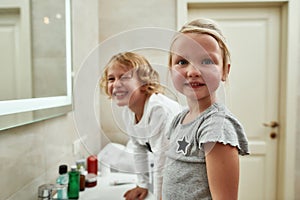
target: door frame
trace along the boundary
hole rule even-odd
[[[251,3],[259,6],[272,5],[280,7],[282,16],[281,17],[282,30],[280,43],[281,47],[281,53],[282,57],[280,62],[281,66],[287,66],[280,69],[280,94],[279,105],[280,135],[278,141],[278,149],[277,156],[278,168],[277,193],[276,195],[278,199],[295,199],[295,176],[296,146],[296,135],[297,131],[296,127],[297,117],[297,100],[298,68],[297,70],[299,54],[298,53],[298,48],[300,32],[300,23],[296,20],[300,18],[300,13],[297,13],[300,7],[300,1],[296,0],[177,0],[177,30],[188,20],[188,6],[194,3],[206,5],[209,4],[226,4],[231,3],[240,4]]]

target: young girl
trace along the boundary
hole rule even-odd
[[[179,33],[172,42],[169,63],[173,83],[176,89],[186,97],[188,108],[175,117],[172,122],[168,137],[170,141],[170,147],[166,154],[166,167],[164,168],[163,193],[163,200],[179,200],[186,199],[190,200],[209,199],[219,200],[220,199],[233,200],[238,198],[239,170],[239,161],[238,154],[244,155],[248,153],[248,143],[242,126],[239,121],[235,118],[225,106],[217,101],[216,96],[216,91],[219,86],[220,82],[226,80],[230,69],[229,58],[229,50],[222,34],[215,22],[207,19],[197,19],[183,26]]]
[[[167,145],[166,133],[173,117],[181,111],[181,106],[176,102],[168,98],[162,94],[163,88],[159,82],[159,75],[151,66],[147,60],[142,56],[138,54],[130,52],[125,52],[113,56],[105,68],[103,76],[101,80],[101,86],[109,97],[119,106],[125,106],[124,116],[124,120],[126,124],[126,130],[134,147],[135,165],[138,172],[142,172],[146,172],[148,167],[148,152],[153,153],[154,165],[154,184],[154,194],[157,200],[161,198],[162,175],[161,171],[165,160],[164,149]],[[128,200],[143,199],[147,196],[149,179],[145,173],[138,174],[138,187],[128,191],[123,195]]]

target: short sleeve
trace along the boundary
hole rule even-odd
[[[241,124],[237,119],[230,115],[225,112],[216,112],[208,117],[204,120],[202,125],[198,130],[199,148],[203,151],[203,144],[210,142],[217,142],[222,143],[225,145],[229,144],[234,147],[237,147],[240,155],[245,155],[249,154],[248,143],[245,132]]]

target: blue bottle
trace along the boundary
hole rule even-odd
[[[66,199],[68,199],[68,186],[69,180],[68,169],[67,165],[60,165],[59,168],[59,176],[56,180],[57,186],[57,199],[61,200]]]

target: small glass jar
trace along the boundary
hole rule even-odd
[[[97,184],[97,175],[96,175],[92,173],[88,173],[85,178],[86,183],[85,186],[88,187],[95,187]]]

